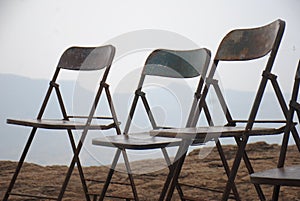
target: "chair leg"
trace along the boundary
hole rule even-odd
[[[170,188],[167,195],[166,200],[170,201],[172,197],[175,189],[175,187],[178,182],[178,178],[180,174],[180,172],[182,168],[187,152],[186,150],[186,154],[185,152],[178,161],[178,165],[177,163],[174,173],[174,177],[170,185]]]
[[[170,172],[171,170],[171,161],[166,149],[167,148],[163,148],[161,149],[164,156],[166,162]],[[181,200],[181,201],[185,201],[184,197],[183,192],[178,182],[176,182],[176,188]]]
[[[13,188],[17,178],[21,169],[25,159],[30,147],[34,137],[37,130],[37,128],[33,128],[25,146],[22,154],[18,163],[17,167],[13,176],[10,183],[8,188],[3,199],[3,201],[7,201],[11,192]]]
[[[93,195],[93,201],[97,201],[97,195]]]
[[[113,162],[110,169],[105,182],[103,187],[102,190],[101,194],[99,198],[99,201],[103,201],[105,197],[106,192],[108,188],[113,175],[118,161],[121,153],[121,150],[119,149],[117,149],[115,156],[113,160]]]
[[[275,187],[274,185],[272,197],[272,201],[278,201],[279,197],[280,187],[281,186],[277,185]]]
[[[297,146],[299,153],[300,151],[300,140],[299,135],[296,128],[294,127],[290,130],[292,131],[292,135]]]
[[[171,183],[175,170],[178,165],[178,160],[180,159],[176,160],[173,162],[174,163],[170,165],[169,170],[169,174],[168,174],[162,190],[160,196],[159,201],[163,201],[166,195],[169,188],[169,184]]]
[[[88,188],[86,182],[81,164],[79,157],[78,156],[76,162],[79,173],[79,174],[81,181],[83,189],[86,199],[86,200],[90,200],[90,198],[88,194]],[[72,133],[71,130],[68,130],[68,134],[72,148],[73,152],[74,155],[76,152],[76,147],[74,138]],[[65,189],[62,190],[65,191]]]
[[[85,193],[85,196],[87,201],[91,199],[90,198],[88,194],[88,189],[84,175],[83,170],[79,159],[77,156],[77,162],[76,160],[77,167],[81,181],[84,193]]]
[[[183,169],[182,168],[185,158],[186,155],[184,155],[183,154],[182,159],[179,160],[179,163],[178,163],[174,173],[174,177],[176,178],[173,178],[173,182],[171,182],[170,188],[168,193],[167,196],[166,200],[171,200],[171,199],[173,195],[176,184],[178,184],[178,178],[180,173],[181,172],[177,170],[179,169]]]
[[[122,149],[122,153],[124,160],[126,168],[130,182],[131,186],[135,201],[139,201],[139,200],[136,188],[132,174],[132,169],[131,171],[129,160],[125,149]]]
[[[222,199],[223,201],[228,200],[230,192],[234,184],[234,181],[236,177],[238,169],[246,147],[249,136],[244,136],[244,138],[240,141],[233,165],[232,166],[225,189],[224,193],[223,194]]]
[[[173,164],[170,163],[169,170],[169,174],[168,174],[162,190],[159,199],[159,201],[163,201],[168,191],[170,184],[171,183],[174,176],[175,170],[178,166],[179,160],[183,159],[182,158],[181,155],[183,151],[183,146],[186,144],[182,141],[180,146],[179,147],[174,160]]]
[[[175,157],[175,161],[170,172],[173,172],[171,176],[172,177],[171,182],[167,187],[169,186],[169,190],[167,194],[167,189],[166,191],[167,195],[166,200],[171,200],[175,187],[178,182],[178,178],[184,162],[188,149],[188,148],[191,143],[191,141],[189,140],[184,140],[183,139],[182,144],[177,152],[176,156]],[[164,198],[164,194],[160,199],[162,198],[162,201]]]
[[[218,151],[223,165],[227,176],[229,178],[230,173],[230,169],[228,164],[223,150],[220,142],[218,139],[215,139],[215,141],[217,148]],[[234,194],[236,200],[241,200],[235,184],[234,182],[232,190]]]
[[[66,189],[71,176],[74,169],[75,165],[77,162],[79,157],[78,156],[83,145],[83,143],[87,133],[83,133],[74,152],[73,157],[68,169],[63,185],[62,184],[61,190],[58,196],[58,201],[61,201],[63,197],[64,193]],[[87,201],[91,201],[90,200],[89,196],[86,197]]]
[[[248,171],[249,175],[255,172],[254,171],[254,170],[250,162],[250,160],[246,152],[247,151],[244,151],[243,158],[243,159],[245,163],[245,165]],[[256,191],[261,201],[267,200],[266,199],[262,190],[259,184],[254,184]],[[235,138],[236,142],[239,147],[240,144],[240,140],[237,138]]]

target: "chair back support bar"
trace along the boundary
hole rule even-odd
[[[210,59],[211,54],[209,50],[205,48],[198,48],[200,49],[188,50],[173,50],[159,49],[155,50],[150,54],[146,60],[138,85],[129,113],[124,129],[124,133],[127,134],[129,130],[130,126],[137,104],[139,97],[141,97],[144,106],[153,129],[159,128],[156,123],[149,104],[146,98],[145,94],[142,90],[143,84],[146,76],[158,76],[172,78],[191,78],[195,77],[200,76],[199,84],[198,84],[194,102],[192,106],[191,112],[195,112],[193,108],[196,108],[199,100],[201,91],[204,84],[204,79],[208,70]]]

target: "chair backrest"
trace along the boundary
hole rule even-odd
[[[198,48],[200,49],[186,50],[176,50],[158,49],[153,51],[147,58],[143,69],[141,75],[139,82],[127,120],[124,131],[125,134],[128,133],[129,129],[139,97],[141,97],[142,100],[150,121],[152,125],[153,129],[159,128],[156,124],[152,113],[144,92],[142,90],[143,84],[146,76],[156,76],[172,78],[191,78],[201,76],[197,88],[194,102],[193,104],[195,108],[197,104],[208,68],[211,54],[209,50],[204,48]]]
[[[280,36],[277,35],[283,35],[284,27],[284,22],[280,20],[276,20],[276,21],[269,24],[265,26],[256,28],[248,29],[241,29],[233,30],[226,35],[221,42],[217,51],[215,58],[215,60],[232,61],[245,60],[249,60],[259,58],[264,56],[268,53],[274,49],[280,41]]]
[[[51,94],[54,88],[56,93],[59,105],[64,119],[67,120],[70,118],[86,118],[88,122],[91,122],[98,104],[102,92],[105,88],[106,95],[108,100],[112,115],[111,119],[113,119],[118,134],[120,134],[120,130],[118,126],[118,122],[113,106],[110,93],[108,89],[108,85],[106,81],[115,53],[115,47],[111,45],[105,45],[107,46],[91,47],[71,47],[64,51],[58,63],[57,67],[53,76],[50,82],[50,84],[44,100],[38,115],[37,119],[41,119],[49,100]],[[101,80],[95,96],[93,100],[89,114],[85,116],[80,116],[68,115],[66,110],[61,92],[59,88],[59,85],[56,81],[58,77],[59,73],[61,69],[67,70],[84,71],[100,70],[105,68],[105,70]]]
[[[180,78],[188,78],[195,77],[201,75],[206,75],[207,67],[207,58],[208,50],[204,49],[198,49],[186,51],[179,51],[173,50],[159,49],[152,52],[148,57],[145,63],[143,74],[147,75],[151,75],[167,77]]]
[[[286,115],[287,108],[280,89],[277,84],[275,75],[271,74],[271,70],[285,29],[285,22],[279,19],[269,24],[261,27],[244,29],[238,29],[231,31],[224,37],[219,46],[214,59],[212,67],[206,80],[206,85],[202,97],[203,101],[207,95],[210,85],[213,85],[222,107],[229,125],[233,126],[237,123],[232,118],[217,82],[214,78],[215,72],[220,61],[244,61],[257,59],[269,55],[268,61],[264,68],[262,77],[248,120],[246,120],[247,124],[246,129],[248,130],[252,128],[262,97],[266,87],[267,81],[270,79],[275,90],[277,97],[284,112]],[[199,109],[195,114],[196,116],[191,126],[195,126],[197,123],[199,115],[204,102],[201,100],[199,104]],[[240,79],[244,82],[245,82],[245,79]],[[243,83],[235,83],[238,85]]]
[[[62,55],[59,61],[58,66],[60,68],[72,70],[98,70],[111,65],[113,58],[115,54],[115,47],[111,45],[105,45],[107,46],[93,47],[71,47],[66,50],[65,51]]]

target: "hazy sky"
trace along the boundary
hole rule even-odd
[[[300,57],[300,0],[202,0],[118,0],[0,0],[0,55],[1,61],[0,74],[12,74],[37,79],[45,79],[49,80],[53,73],[59,58],[63,51],[70,46],[76,45],[83,46],[95,46],[102,45],[108,42],[116,42],[118,38],[123,40],[122,45],[113,43],[117,48],[117,55],[122,54],[127,47],[136,47],[141,48],[136,50],[134,48],[114,64],[109,75],[109,82],[113,88],[117,86],[129,85],[129,81],[139,78],[138,71],[144,62],[151,48],[205,47],[211,50],[213,57],[222,38],[232,29],[257,27],[265,25],[279,18],[286,21],[286,27],[283,39],[275,63],[274,72],[279,75],[279,81],[285,91],[290,93],[296,66]],[[225,88],[240,90],[252,90],[258,79],[255,74],[261,75],[257,68],[264,62],[260,61],[250,68],[235,69],[234,73],[221,68],[219,72],[221,83]],[[118,105],[124,109],[124,102],[115,101],[118,115],[121,115]],[[6,98],[11,92],[9,86],[3,86],[7,91]],[[128,111],[124,111],[124,119],[120,118],[123,126]],[[16,144],[16,139],[9,142],[2,141],[6,144]],[[37,155],[41,158],[46,160],[38,150]],[[4,159],[8,158],[8,153],[2,153]],[[24,146],[14,145],[16,149]],[[16,154],[8,159],[17,158]],[[243,81],[239,85],[235,84],[238,81]],[[168,104],[173,107],[176,104]],[[126,38],[121,36],[131,36]],[[181,44],[186,42],[186,46]],[[249,78],[253,75],[254,79]]]
[[[213,56],[220,41],[228,31],[238,28],[245,28],[265,25],[279,18],[286,20],[286,28],[274,70],[279,74],[281,83],[286,90],[290,91],[291,81],[294,75],[296,65],[300,56],[300,11],[300,0],[255,0],[243,1],[237,0],[227,1],[208,0],[204,1],[198,0],[179,1],[173,0],[153,0],[149,1],[135,0],[118,1],[114,0],[105,1],[95,0],[87,0],[83,1],[71,0],[0,0],[0,42],[1,68],[0,73],[9,73],[28,77],[49,79],[53,72],[62,51],[72,45],[80,45],[84,46],[101,45],[113,38],[129,32],[147,29],[161,30],[173,32],[188,38],[199,46],[209,48]],[[241,88],[234,84],[236,78],[231,74],[221,78],[223,83],[229,88]],[[145,58],[136,56],[140,66]],[[243,69],[237,72],[242,75],[246,71]],[[251,80],[249,86],[245,84],[246,88],[250,90]],[[130,66],[126,66],[126,70],[130,71]],[[246,75],[253,72],[247,70]],[[127,41],[133,43],[138,41]]]

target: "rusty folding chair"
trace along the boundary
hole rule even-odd
[[[105,46],[95,47],[72,47],[67,49],[62,55],[59,61],[54,74],[49,84],[49,87],[39,112],[36,119],[8,119],[6,123],[23,126],[32,127],[32,129],[29,137],[19,161],[15,172],[12,178],[3,200],[8,200],[9,196],[23,196],[29,198],[45,199],[58,200],[62,200],[65,191],[75,165],[77,166],[86,200],[90,200],[87,187],[82,168],[79,158],[79,154],[87,134],[89,130],[105,130],[114,128],[119,135],[120,133],[119,126],[109,90],[109,86],[106,81],[113,59],[115,52],[115,48],[110,45]],[[24,194],[13,191],[14,186],[30,147],[38,129],[63,130],[67,131],[70,142],[73,152],[73,156],[72,161],[67,172],[65,180],[57,197],[50,195],[32,195],[28,193]],[[88,115],[68,115],[64,103],[62,94],[59,87],[58,76],[62,70],[81,71],[97,71],[102,70],[103,74],[90,107]],[[62,119],[45,119],[43,116],[51,95],[54,90],[61,110]],[[96,116],[98,112],[96,110],[103,91],[104,89],[112,116],[106,117]],[[74,138],[74,130],[78,130],[82,131],[80,138],[77,144]]]
[[[216,94],[227,121],[226,126],[214,126],[212,118],[210,121],[211,126],[207,127],[197,127],[194,129],[172,129],[160,131],[152,131],[151,135],[162,136],[166,136],[183,134],[187,135],[191,134],[194,138],[208,135],[215,136],[215,140],[218,151],[226,173],[228,177],[228,181],[224,190],[222,200],[228,200],[232,189],[236,200],[240,199],[234,182],[242,157],[250,174],[254,172],[253,168],[245,150],[248,140],[250,136],[258,136],[275,135],[283,133],[286,120],[257,120],[256,117],[268,82],[270,80],[285,118],[287,117],[288,108],[276,79],[277,76],[271,73],[275,58],[284,32],[285,22],[281,20],[277,20],[269,24],[261,27],[246,29],[237,29],[230,32],[224,37],[218,48],[210,71],[199,102],[198,108],[193,119],[193,122],[190,124],[191,128],[196,126],[207,95],[212,87]],[[214,77],[217,68],[221,61],[232,62],[253,60],[266,57],[267,62],[262,74],[262,78],[247,120],[241,120],[233,119],[217,81]],[[225,154],[222,149],[221,142],[217,139],[233,137],[238,145],[238,149],[231,170],[226,160]],[[170,200],[174,191],[180,173],[181,167],[184,162],[184,158],[178,162],[177,167],[170,185],[166,184],[169,188],[166,200]],[[263,193],[259,185],[255,185],[256,190],[260,198],[264,199]],[[275,123],[282,124],[275,127],[269,127]],[[241,85],[248,80],[241,79]],[[264,126],[259,127],[255,126],[259,123]],[[247,124],[244,126],[237,126],[237,124]],[[232,75],[238,76],[233,71]],[[161,195],[161,200],[166,196]]]
[[[201,91],[203,88],[204,80],[210,60],[210,51],[204,48],[199,49],[180,51],[161,49],[153,51],[148,57],[145,63],[138,85],[124,130],[124,135],[116,136],[109,136],[105,138],[99,138],[93,139],[93,144],[96,145],[112,147],[117,149],[116,153],[108,174],[107,179],[102,190],[99,200],[103,200],[106,196],[106,192],[108,188],[115,170],[118,161],[121,154],[122,153],[133,194],[133,198],[126,197],[123,199],[131,200],[129,199],[139,200],[126,150],[138,150],[161,149],[167,164],[171,170],[172,163],[167,152],[166,147],[177,146],[181,143],[181,139],[158,137],[151,137],[148,132],[142,133],[128,133],[137,105],[139,99],[141,99],[153,129],[164,129],[169,128],[164,126],[158,126],[155,120],[153,113],[146,97],[146,94],[143,90],[143,85],[146,77],[156,76],[166,78],[184,79],[200,77],[198,85],[195,94],[190,114],[188,118],[188,122],[191,122],[194,116],[194,112],[201,96]],[[180,188],[177,184],[177,189],[180,193]],[[157,97],[157,99],[162,99],[165,97]]]
[[[300,104],[298,100],[299,87],[300,83],[300,61],[299,61],[297,69],[293,88],[292,95],[289,105],[288,121],[285,130],[281,148],[280,155],[277,166],[277,168],[266,170],[261,172],[257,172],[250,175],[251,182],[257,184],[263,184],[274,185],[272,200],[278,200],[280,188],[280,186],[295,186],[300,187],[300,165],[288,166],[284,166],[288,144],[290,133],[295,127],[296,124],[293,122],[295,111],[298,118],[298,124],[300,119]],[[295,142],[300,153],[300,140],[299,135],[294,135],[298,132],[294,131],[292,134]]]

